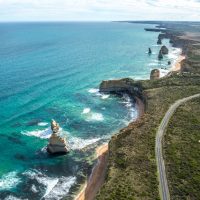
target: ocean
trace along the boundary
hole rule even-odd
[[[146,32],[143,28],[150,28],[154,25],[109,22],[89,23],[37,23],[0,23],[0,129],[0,199],[50,199],[55,200],[64,198],[71,199],[81,184],[90,173],[95,162],[94,157],[94,150],[96,146],[108,141],[113,134],[137,118],[137,111],[134,104],[128,96],[119,97],[99,93],[98,88],[102,80],[123,78],[128,77],[135,79],[148,79],[152,68],[171,68],[166,64],[169,60],[173,63],[180,53],[179,49],[171,47],[168,40],[163,41],[171,51],[162,61],[158,61],[157,57],[160,46],[156,44],[158,33]],[[51,133],[50,128],[50,119],[55,119],[61,126],[62,134],[66,135],[71,149],[69,154],[61,156],[50,156],[46,151],[46,146]],[[147,52],[150,46],[154,54],[149,56]]]

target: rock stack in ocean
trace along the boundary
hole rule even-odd
[[[69,152],[69,148],[67,144],[66,139],[60,136],[59,128],[60,130],[60,128],[58,123],[54,120],[52,120],[51,125],[52,134],[49,140],[49,143],[47,147],[47,151],[51,154],[62,154],[67,153]]]
[[[159,69],[153,69],[151,72],[150,76],[150,80],[156,80],[160,78],[160,73]]]
[[[162,42],[161,38],[158,38],[157,44],[160,45],[162,44]]]
[[[163,59],[163,55],[161,49],[159,52],[158,59],[161,60]]]
[[[169,51],[167,47],[166,46],[162,46],[161,49],[162,54],[165,55],[169,53]]]
[[[148,53],[149,55],[153,53],[152,52],[151,48],[149,48]]]

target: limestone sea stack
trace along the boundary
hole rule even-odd
[[[149,48],[148,53],[149,55],[153,53],[152,52],[151,48]]]
[[[168,49],[165,45],[161,47],[161,51],[163,55],[165,55],[169,53],[169,50]]]
[[[156,80],[160,78],[160,73],[159,69],[153,69],[151,72],[150,76],[150,80]]]
[[[67,144],[66,138],[63,138],[60,134],[59,128],[60,130],[60,128],[58,123],[54,120],[52,120],[51,125],[52,134],[49,140],[49,143],[47,147],[47,151],[51,154],[64,154],[69,152],[69,148]]]
[[[162,42],[161,38],[158,38],[157,44],[160,45],[162,44]]]
[[[161,60],[163,59],[163,55],[161,49],[159,52],[158,59]]]

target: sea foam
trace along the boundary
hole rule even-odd
[[[77,137],[72,136],[69,132],[65,131],[61,128],[60,129],[60,134],[67,137],[67,140],[69,144],[70,148],[70,149],[74,150],[78,150],[82,149],[99,141],[101,138],[84,139]],[[46,139],[50,138],[52,132],[50,128],[46,129],[38,131],[39,130],[27,132],[22,132],[22,134],[29,136],[34,136],[42,139]],[[43,152],[46,152],[46,147],[44,147],[40,150]]]
[[[102,99],[106,99],[109,98],[110,95],[101,93],[100,94],[99,89],[92,88],[88,90],[89,93],[94,94],[97,96],[98,96]]]
[[[46,139],[50,137],[52,132],[50,127],[43,130],[39,130],[31,131],[22,132],[23,135],[29,136],[33,136],[38,137],[44,139]]]
[[[90,112],[92,110],[89,108],[84,108],[82,114],[86,114]]]
[[[71,187],[71,186],[75,184],[76,180],[76,178],[71,176],[72,177],[63,177],[59,178],[59,179],[56,185],[49,191],[48,191],[49,193],[46,192],[46,194],[43,198],[46,200],[56,200],[54,199],[58,200],[61,199],[67,194],[68,194]]]
[[[3,200],[24,200],[24,199],[18,198],[10,195],[8,196]],[[26,198],[25,200],[28,200]]]
[[[42,199],[50,200],[54,200],[54,199],[58,200],[63,198],[69,191],[72,185],[76,182],[76,178],[72,176],[68,177],[59,177],[53,178],[55,177],[49,177],[41,172],[37,170],[29,170],[25,172],[22,174],[26,176],[30,179],[35,180],[37,181],[39,185],[43,185],[45,187],[45,191],[43,196]],[[34,186],[37,192],[37,189],[35,185],[32,185],[33,188]]]
[[[102,99],[106,99],[109,98],[110,95],[102,94],[101,97]]]
[[[79,150],[84,148],[90,145],[94,144],[100,140],[102,139],[100,138],[84,139],[76,137],[69,137],[69,141],[70,149],[75,150]]]
[[[7,190],[11,189],[21,182],[21,179],[17,176],[17,172],[15,171],[11,172],[10,172],[2,176],[2,178],[0,180],[0,190]]]
[[[104,119],[103,114],[99,113],[92,112],[87,116],[86,121],[92,122],[95,121],[103,121]]]
[[[98,90],[100,89],[92,88],[88,90],[88,92],[94,94],[94,93],[98,93],[100,91]]]
[[[47,126],[49,124],[46,122],[40,122],[39,121],[38,126]]]
[[[138,118],[137,117],[137,111],[136,110],[133,102],[129,95],[125,94],[124,93],[122,99],[124,100],[120,103],[126,104],[125,105],[128,109],[129,114],[131,118],[131,120]]]

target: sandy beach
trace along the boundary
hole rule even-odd
[[[93,200],[102,184],[103,184],[107,167],[108,148],[108,144],[104,144],[102,145],[96,149],[96,153],[98,160],[97,164],[94,167],[92,171],[92,173],[82,190],[80,192],[75,199],[76,200]]]
[[[185,58],[185,56],[183,55],[179,55],[179,56],[175,62],[171,67],[170,69],[159,69],[160,73],[159,79],[160,78],[161,78],[171,75],[171,72],[176,72],[181,70],[181,63]]]
[[[180,55],[177,60],[176,62],[172,67],[170,71],[179,71],[181,68],[181,63],[185,58],[185,56],[184,55]]]

